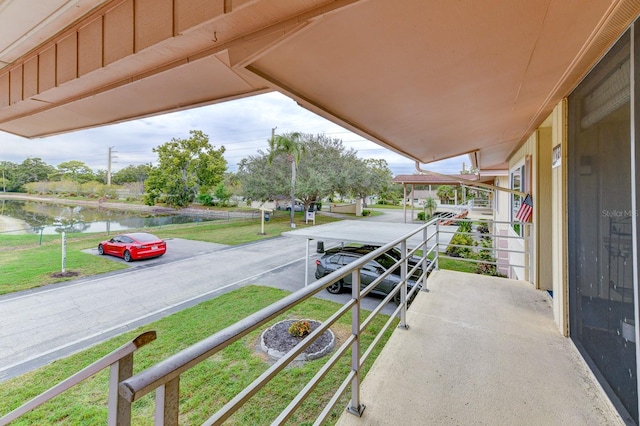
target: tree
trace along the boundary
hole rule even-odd
[[[435,199],[431,197],[429,197],[425,200],[424,207],[424,208],[427,213],[427,219],[431,218],[433,215],[434,210],[437,208],[437,203]]]
[[[73,182],[82,183],[95,180],[95,176],[93,172],[84,162],[77,160],[71,160],[66,162],[60,163],[57,167],[57,172],[58,180],[69,180]]]
[[[216,187],[214,191],[214,196],[219,200],[221,205],[223,206],[227,206],[229,200],[233,194],[225,185],[224,182],[220,182]]]
[[[19,165],[7,162],[4,163],[6,186],[7,191],[25,191],[24,185],[31,182],[47,181],[55,174],[56,168],[47,164],[39,158],[27,158]]]
[[[303,203],[306,210],[317,201],[334,194],[369,193],[371,184],[366,181],[378,182],[377,178],[372,177],[371,173],[383,175],[380,162],[369,163],[358,158],[354,150],[345,148],[341,140],[321,135],[302,134],[299,139],[304,145],[304,152],[301,156],[297,168],[295,188],[295,199]],[[270,199],[277,199],[290,191],[291,185],[290,163],[287,155],[283,151],[277,154],[265,153],[259,150],[258,154],[243,159],[239,164],[237,177],[242,187],[243,195],[251,199],[264,201]]]
[[[112,183],[120,185],[126,183],[134,183],[138,182],[142,183],[147,179],[150,173],[152,168],[152,164],[144,164],[136,166],[130,165],[120,170],[112,175]]]
[[[448,185],[442,185],[437,188],[437,196],[442,200],[446,202],[454,198],[455,195],[453,187]]]
[[[380,194],[382,192],[388,192],[392,184],[392,172],[389,168],[385,159],[366,159],[362,161],[363,168],[360,176],[354,181],[355,185],[355,195],[360,198],[364,199],[368,196]]]
[[[206,193],[222,181],[227,165],[223,155],[225,151],[224,145],[216,150],[209,142],[209,137],[200,130],[190,130],[191,137],[187,139],[175,138],[153,149],[158,155],[158,166],[151,169],[145,184],[147,195],[146,202],[151,205],[161,196],[168,204],[178,206],[186,206],[196,198],[199,193]]]
[[[276,135],[271,138],[269,142],[269,163],[272,163],[274,157],[282,153],[286,155],[291,166],[291,182],[290,189],[291,207],[290,224],[292,228],[295,227],[294,222],[294,217],[296,173],[296,168],[301,156],[305,150],[304,144],[301,140],[301,134],[296,132],[280,135]]]
[[[17,164],[7,161],[2,161],[0,164],[0,187],[3,192],[15,190],[14,185],[15,177],[18,166]]]

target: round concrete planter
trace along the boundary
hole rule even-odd
[[[261,334],[260,343],[262,349],[272,359],[277,360],[281,358],[306,337],[297,337],[291,336],[288,330],[291,324],[300,320],[288,319],[277,323],[267,329]],[[335,347],[335,334],[329,329],[321,335],[308,347],[293,360],[298,361],[306,361],[320,358],[328,354]],[[311,326],[312,331],[316,329],[321,323],[317,321],[307,319]]]

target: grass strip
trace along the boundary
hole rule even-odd
[[[0,413],[6,413],[83,368],[144,331],[157,330],[157,340],[139,350],[135,355],[134,374],[164,359],[286,296],[289,292],[267,287],[247,286],[167,317],[34,371],[0,384]],[[313,298],[308,300],[188,371],[180,379],[180,424],[200,424],[270,366],[270,362],[264,353],[257,349],[260,333],[274,322],[291,318],[307,318],[323,321],[339,308],[340,304]],[[32,425],[65,424],[82,425],[104,424],[107,418],[108,369],[96,375],[12,423],[16,425]],[[256,425],[269,424],[328,359],[327,357],[289,367],[245,404],[226,424],[237,425]],[[311,424],[350,369],[350,356],[346,355],[324,379],[290,421],[290,424],[302,425]],[[132,425],[153,425],[153,392],[133,404]],[[381,314],[361,336],[363,353],[388,317]],[[331,327],[336,336],[336,348],[350,333],[350,314]],[[392,326],[366,363],[364,375],[378,355],[391,334]],[[332,425],[342,413],[349,398],[348,392],[329,418]]]

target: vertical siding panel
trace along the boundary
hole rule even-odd
[[[56,46],[54,45],[41,52],[38,56],[38,63],[39,67],[38,74],[38,93],[42,93],[56,86]]]
[[[14,104],[22,100],[23,100],[23,66],[21,65],[12,69],[11,69],[9,73],[10,77],[10,104]]]
[[[78,32],[78,74],[81,76],[102,67],[103,48],[103,26],[102,15],[98,18],[82,28]]]
[[[173,0],[137,0],[135,3],[134,17],[135,27],[135,51],[138,52],[146,48],[173,36]]]
[[[10,94],[9,73],[7,72],[0,75],[0,108],[8,107],[10,102]]]
[[[38,93],[38,55],[24,62],[23,80],[24,79],[23,89],[23,93],[25,100],[30,98]]]
[[[134,5],[133,0],[128,0],[115,8],[105,13],[104,20],[104,64],[105,66],[134,53]]]
[[[176,15],[175,19],[176,25],[176,34],[179,34],[188,29],[208,20],[215,18],[217,16],[224,14],[224,0],[176,0],[175,10]]]
[[[60,85],[77,78],[77,65],[78,61],[77,50],[77,33],[74,32],[57,43],[56,60],[56,85]]]

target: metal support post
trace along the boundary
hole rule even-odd
[[[401,297],[400,302],[401,307],[400,314],[400,323],[397,328],[407,329],[409,328],[406,322],[407,300],[407,286],[408,288],[407,279],[408,266],[407,251],[407,245],[406,240],[403,240],[401,244],[401,251],[404,258],[401,264],[401,286],[400,293]]]
[[[360,295],[360,270],[357,269],[352,272],[352,297],[356,302],[352,309],[352,334],[355,338],[352,344],[352,352],[351,369],[354,374],[351,384],[352,395],[351,400],[347,408],[348,412],[357,416],[361,417],[365,407],[360,401],[360,304],[361,300]]]
[[[179,376],[156,389],[155,425],[164,426],[178,426],[179,404],[179,382],[180,378]]]
[[[108,426],[127,426],[131,424],[131,403],[119,395],[118,388],[120,381],[130,378],[133,372],[133,352],[110,366],[109,392],[108,409]]]
[[[427,259],[428,245],[428,226],[423,229],[423,239],[424,243],[423,248],[423,253],[422,268],[423,272],[426,272],[428,267]],[[424,275],[421,292],[422,291],[428,292],[427,283],[427,273],[424,273]]]
[[[434,254],[435,252],[434,259],[435,265],[434,269],[439,271],[439,253],[440,249],[439,244],[439,230],[440,222],[438,218],[436,221],[436,238],[435,247]]]

